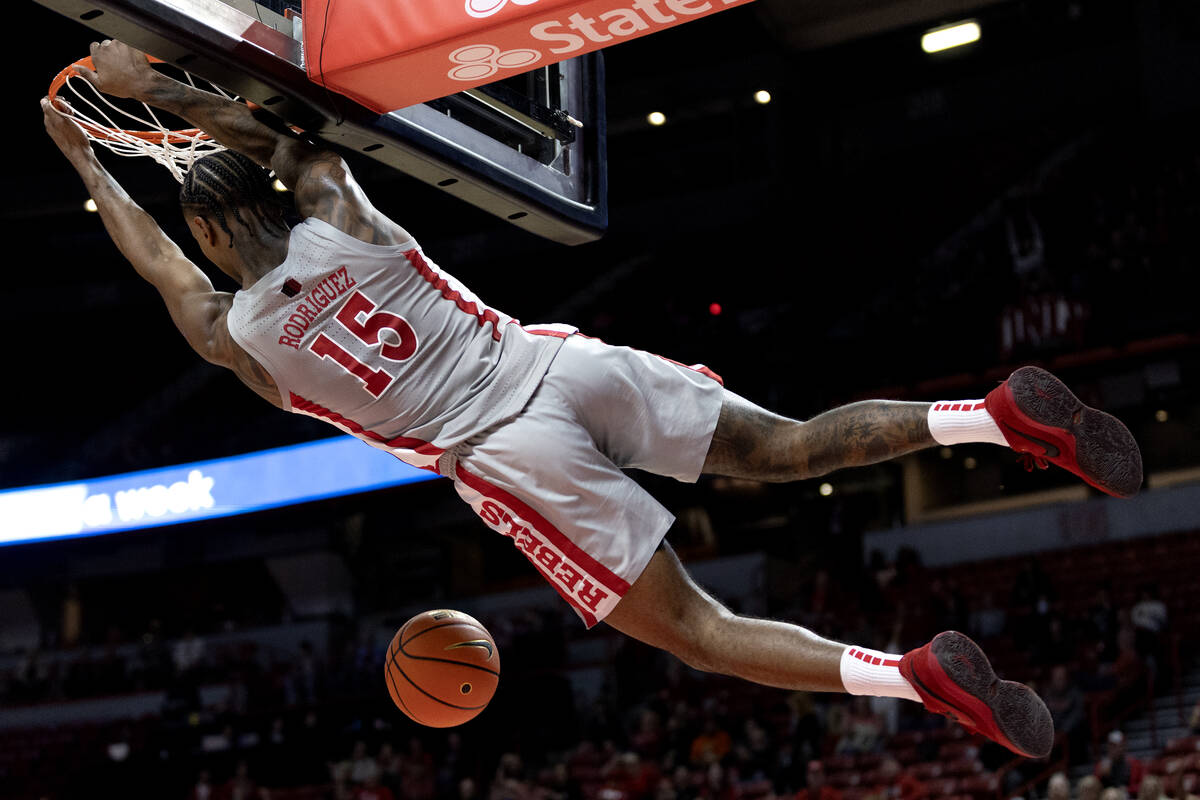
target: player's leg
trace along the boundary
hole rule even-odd
[[[1125,497],[1136,494],[1142,483],[1142,463],[1139,448],[1127,428],[1113,416],[1084,405],[1059,379],[1040,368],[1026,367],[1016,371],[984,399],[914,403],[875,400],[846,405],[803,422],[773,414],[732,393],[727,393],[704,467],[704,473],[779,482],[816,477],[841,468],[872,464],[935,445],[987,442],[1012,447],[1042,469],[1050,462],[1069,470],[1108,494]]]
[[[1020,684],[998,680],[980,648],[960,633],[944,633],[923,647],[901,656],[833,642],[796,625],[735,615],[702,590],[691,580],[665,542],[604,621],[627,635],[670,652],[695,669],[740,677],[758,683],[787,689],[898,697],[924,703],[929,710],[944,714],[1019,753],[1038,758],[1048,754],[1053,740],[1053,725],[1045,705],[1032,690]]]
[[[875,400],[859,402],[827,411],[806,422],[797,421],[768,411],[731,392],[727,393],[703,469],[704,473],[772,482],[786,482],[817,477],[840,469],[878,463],[938,444],[930,433],[928,418],[931,404]]]

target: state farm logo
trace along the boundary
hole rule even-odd
[[[526,68],[535,63],[541,58],[541,53],[532,49],[518,49],[503,51],[494,45],[486,44],[477,44],[461,47],[450,53],[449,58],[456,66],[452,67],[447,76],[453,80],[467,82],[485,80],[493,76],[502,69],[519,69]]]
[[[509,0],[466,0],[465,10],[471,16],[477,18],[486,18],[498,12],[506,5]],[[514,5],[531,5],[538,0],[511,0]]]

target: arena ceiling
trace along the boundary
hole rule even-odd
[[[915,25],[948,22],[967,16],[981,8],[999,3],[1004,0],[894,0],[887,2],[872,0],[817,0],[802,2],[794,0],[759,0],[759,12],[780,40],[798,51],[835,45]]]

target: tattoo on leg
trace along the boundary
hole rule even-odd
[[[801,448],[805,455],[810,476],[822,475],[840,468],[873,464],[934,445],[927,426],[928,404],[885,401],[864,401],[828,411],[803,424]]]
[[[775,482],[784,482],[816,477],[839,469],[876,463],[935,445],[926,424],[929,404],[888,401],[864,401],[833,409],[803,423],[768,412],[735,395],[729,395],[723,408],[704,469],[705,473]]]

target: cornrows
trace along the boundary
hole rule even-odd
[[[230,149],[197,160],[187,172],[180,193],[181,206],[202,209],[216,218],[219,225],[226,233],[233,236],[225,217],[229,212],[243,227],[248,224],[241,214],[243,210],[251,214],[263,228],[280,232],[287,232],[284,207],[275,196],[266,171],[247,157]]]

